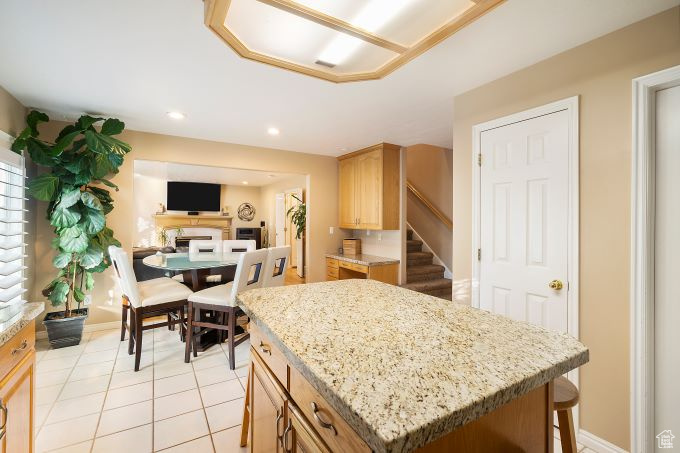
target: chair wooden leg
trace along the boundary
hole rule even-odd
[[[246,447],[247,443],[249,427],[250,415],[249,407],[250,401],[250,369],[249,367],[247,378],[247,384],[244,403],[243,415],[242,419],[240,445],[242,447]]]
[[[140,312],[136,314],[135,319],[135,338],[136,342],[135,349],[135,371],[138,371],[140,366],[141,357],[143,342],[142,343],[143,335],[143,308],[140,307]]]
[[[230,308],[228,312],[224,315],[228,316],[228,339],[229,361],[230,369],[233,370],[235,369],[235,348],[234,344],[235,342],[234,338],[235,334],[236,318],[236,308]]]
[[[125,340],[126,327],[128,316],[129,307],[127,303],[123,300],[122,307],[122,312],[121,333],[121,342]]]
[[[132,355],[134,350],[135,338],[136,333],[135,328],[136,310],[132,307],[130,307],[130,311],[129,316],[130,314],[129,327],[129,338],[128,351],[128,355]]]
[[[190,301],[188,305],[187,316],[187,324],[185,338],[185,357],[184,359],[185,363],[189,363],[192,346],[193,336],[193,325],[192,327],[193,319],[193,305]]]
[[[577,453],[577,448],[571,408],[566,410],[557,411],[561,444],[563,453]]]
[[[180,339],[181,341],[185,341],[186,330],[185,325],[185,314],[184,307],[180,307],[179,312],[179,323],[180,327],[179,332]]]
[[[192,341],[193,355],[195,357],[197,357],[198,345],[199,340],[200,342],[200,337],[201,336],[197,335],[192,337]],[[194,318],[198,321],[202,320],[201,319],[201,313],[200,308],[196,308],[194,314]],[[198,329],[200,332],[200,327]]]
[[[174,321],[172,318],[170,313],[167,314],[168,330],[170,331],[174,331],[175,327],[174,325]]]

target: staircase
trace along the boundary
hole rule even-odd
[[[433,254],[422,250],[423,242],[419,240],[413,239],[413,230],[407,230],[407,283],[400,286],[408,289],[449,300],[452,300],[452,281],[444,277],[444,266],[433,264]]]

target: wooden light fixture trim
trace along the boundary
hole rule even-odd
[[[418,56],[430,49],[505,1],[506,0],[472,0],[475,4],[410,47],[406,47],[383,38],[375,34],[332,16],[323,13],[291,0],[256,0],[278,9],[329,28],[355,37],[373,45],[395,52],[396,56],[374,71],[340,74],[268,55],[251,50],[226,27],[225,23],[231,0],[205,0],[205,24],[242,57],[303,74],[337,83],[381,79]]]

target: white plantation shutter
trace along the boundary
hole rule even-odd
[[[0,310],[11,308],[24,302],[24,294],[27,290],[24,286],[25,276],[25,225],[26,221],[25,194],[25,186],[26,178],[24,162],[24,158],[10,150],[8,141],[0,137]]]

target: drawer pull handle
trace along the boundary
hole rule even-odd
[[[6,433],[6,427],[8,419],[8,409],[5,405],[1,398],[0,401],[0,410],[2,411],[3,415],[3,421],[1,426],[0,427],[0,440],[3,439]]]
[[[260,350],[262,353],[271,355],[271,348],[267,345],[260,341],[260,345],[259,346]]]
[[[11,353],[12,355],[16,355],[18,353],[24,350],[28,347],[28,343],[26,339],[24,339],[19,347],[13,349]]]
[[[332,430],[333,434],[337,436],[337,431],[336,429],[332,424],[321,419],[319,415],[319,410],[316,403],[312,401],[311,406],[313,413],[313,415],[318,424],[323,428]]]
[[[283,438],[283,448],[285,452],[290,452],[291,450],[288,446],[288,434],[292,429],[292,423],[290,418],[289,417],[288,424],[285,429],[282,436]]]

